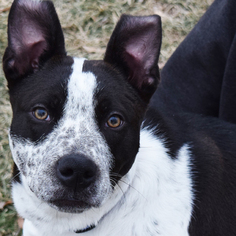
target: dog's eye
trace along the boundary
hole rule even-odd
[[[36,119],[41,120],[49,121],[50,119],[48,112],[43,108],[37,108],[33,111],[33,115],[34,115]]]
[[[112,128],[117,128],[122,125],[122,121],[120,117],[117,115],[113,115],[108,119],[107,123],[107,127],[108,126]]]

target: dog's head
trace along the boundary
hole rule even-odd
[[[139,148],[139,137],[140,127],[149,101],[157,86],[159,78],[159,73],[157,64],[161,42],[161,25],[159,16],[135,17],[126,15],[122,16],[115,29],[108,44],[104,59],[100,61],[90,61],[71,57],[66,55],[63,33],[56,13],[53,4],[47,1],[15,0],[13,4],[9,15],[8,36],[8,45],[3,60],[3,67],[8,83],[10,97],[13,113],[12,124],[10,130],[10,143],[14,161],[19,171],[21,180],[36,197],[61,211],[70,212],[81,212],[88,208],[101,206],[112,193],[114,187],[120,179],[129,172]]]

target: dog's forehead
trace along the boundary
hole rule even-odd
[[[68,93],[67,104],[66,104],[68,108],[71,112],[73,111],[77,112],[78,105],[79,106],[85,106],[82,110],[86,109],[90,109],[92,108],[88,105],[92,105],[93,96],[94,90],[96,86],[96,79],[94,75],[90,73],[84,73],[83,70],[83,66],[85,59],[81,58],[74,58],[74,62],[72,66],[72,72],[68,82]]]
[[[119,69],[103,61],[95,61],[85,60],[83,66],[83,73],[89,73],[93,74],[96,79],[96,87],[94,91],[94,95],[93,100],[94,98],[95,109],[99,107],[100,113],[106,110],[110,110],[110,112],[119,112],[128,114],[137,113],[137,109],[133,109],[138,106],[140,107],[142,103],[141,99],[138,93],[130,84],[127,79]],[[105,108],[105,110],[100,108]]]

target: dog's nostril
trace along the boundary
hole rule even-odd
[[[70,168],[63,168],[65,169],[61,169],[59,170],[62,175],[66,177],[69,177],[74,175],[74,170]]]
[[[83,176],[85,180],[86,179],[89,179],[94,177],[94,172],[91,170],[89,170],[85,172]]]

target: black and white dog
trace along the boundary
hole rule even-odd
[[[9,13],[8,44],[3,60],[3,65],[8,84],[13,116],[9,137],[11,150],[15,164],[12,191],[15,206],[20,215],[25,218],[24,229],[24,236],[71,236],[80,234],[98,236],[152,236],[156,235],[169,236],[236,236],[236,126],[216,119],[192,114],[172,114],[171,107],[165,107],[163,101],[155,101],[154,106],[148,107],[149,102],[157,87],[159,80],[158,60],[161,42],[161,22],[159,16],[135,17],[126,15],[122,16],[115,29],[108,44],[104,59],[99,61],[90,61],[80,58],[73,58],[66,55],[62,30],[52,2],[46,1],[15,0]]]

